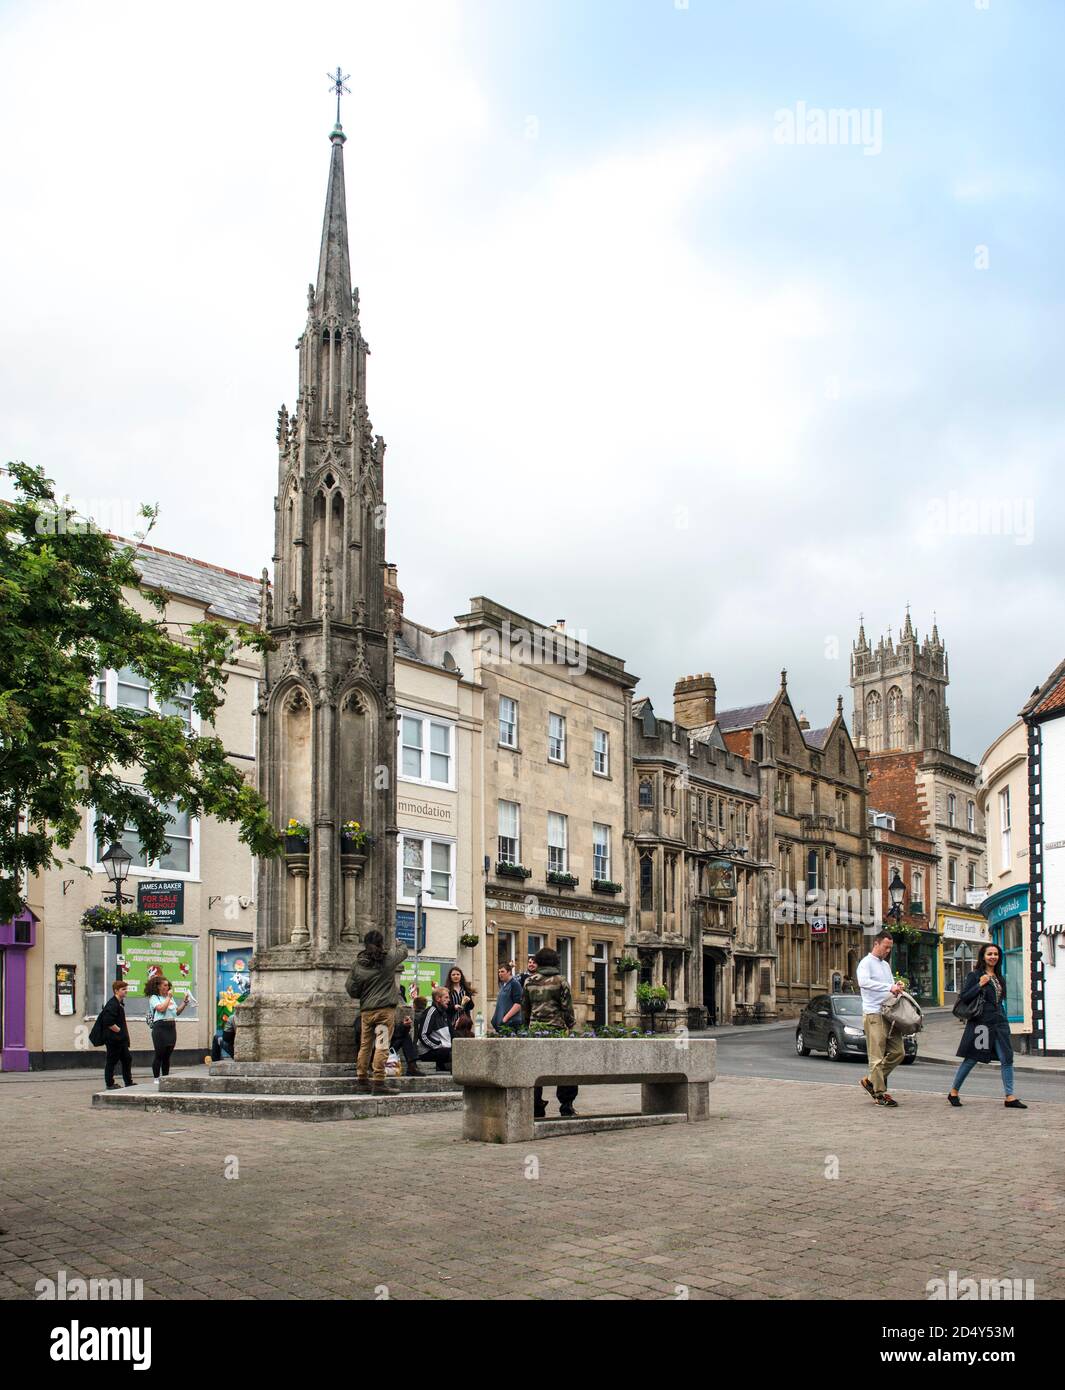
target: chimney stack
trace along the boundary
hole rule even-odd
[[[385,606],[390,606],[394,609],[398,618],[402,618],[404,601],[403,595],[398,585],[398,566],[385,562],[384,591]]]
[[[691,728],[712,723],[716,717],[716,684],[710,672],[685,677],[677,681],[674,688],[674,722],[682,727]]]

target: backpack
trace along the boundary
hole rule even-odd
[[[102,1018],[98,1015],[93,1024],[89,1034],[89,1042],[94,1047],[98,1047],[104,1044],[106,1040],[106,1034]]]
[[[888,1024],[889,1031],[904,1036],[917,1033],[923,1026],[923,1016],[922,1011],[916,1000],[909,993],[902,991],[898,995],[889,997],[882,1007],[881,1011]]]

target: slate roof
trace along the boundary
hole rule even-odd
[[[204,602],[209,615],[257,625],[259,616],[261,585],[257,579],[173,552],[146,545],[137,545],[133,564],[147,587]]]
[[[822,749],[829,731],[829,727],[825,727],[817,730],[807,730],[803,731],[804,740],[808,746],[813,747],[818,749]]]
[[[716,722],[723,731],[749,728],[766,717],[774,702],[767,703],[720,712],[716,716]]]

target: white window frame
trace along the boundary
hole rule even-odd
[[[94,687],[97,700],[110,709],[118,709],[118,669],[109,668],[102,673],[97,673]],[[145,678],[141,678],[148,691],[148,705],[144,712],[160,715],[165,714],[155,692]],[[201,720],[190,702],[188,729],[191,735],[198,736],[201,731]],[[121,708],[137,709],[135,706],[122,706]]]
[[[559,956],[559,972],[562,978],[568,981],[572,992],[577,992],[573,977],[573,966],[575,950],[574,938],[560,936],[556,938],[556,949]]]
[[[970,834],[976,834],[975,803],[971,798],[967,803],[967,829]]]
[[[1001,847],[1001,871],[1009,870],[1012,866],[1012,831],[1011,808],[1011,794],[1010,787],[1006,786],[999,794],[999,808]]]
[[[913,868],[911,873],[910,901],[920,903],[923,909],[925,905],[923,893],[923,871],[919,869]]]
[[[190,846],[189,857],[190,867],[187,871],[163,868],[155,861],[145,866],[131,863],[127,877],[149,879],[175,879],[192,882],[200,880],[200,817],[189,814]],[[86,863],[93,873],[106,874],[106,868],[97,856],[98,837],[98,819],[94,808],[90,808],[87,814],[87,846]]]
[[[519,747],[519,701],[511,696],[500,695],[499,701],[498,724],[499,722],[498,741],[501,747],[516,749]],[[504,721],[504,702],[508,704],[513,710],[513,718]],[[513,737],[511,742],[503,738],[504,722],[511,730]]]
[[[397,779],[405,783],[455,790],[456,751],[456,725],[454,721],[421,711],[404,707],[397,710]],[[421,775],[417,776],[404,772],[404,719],[420,722],[422,739],[420,751]],[[448,780],[444,781],[433,778],[431,774],[433,749],[431,741],[433,725],[448,730]]]
[[[603,776],[610,776],[610,758],[609,747],[610,739],[609,732],[595,727],[593,731],[593,770],[596,775]],[[602,747],[597,746],[601,737]]]
[[[548,812],[547,823],[547,864],[548,872],[563,873],[568,873],[568,817],[562,813]],[[561,844],[552,844],[552,829],[561,826]],[[560,861],[552,862],[552,851],[557,855],[561,855]]]
[[[416,832],[401,828],[397,838],[397,903],[416,905],[416,896],[406,894],[404,867],[404,844],[408,841],[420,841],[422,845],[422,876],[423,910],[431,907],[452,908],[456,907],[456,840],[452,837]],[[449,897],[446,901],[435,895],[430,896],[428,891],[432,889],[432,847],[436,843],[449,848]]]
[[[521,807],[519,803],[500,798],[497,802],[497,838],[496,847],[498,863],[511,863],[517,865],[521,864]],[[505,836],[503,832],[503,807],[514,807],[514,834]],[[504,859],[502,854],[501,841],[505,838],[514,840],[514,859]]]
[[[950,904],[957,905],[958,900],[957,895],[958,888],[957,881],[957,858],[948,858],[948,900]]]
[[[549,711],[548,722],[548,761],[559,764],[564,764],[566,760],[566,745],[567,741],[566,720],[565,716]],[[553,731],[553,723],[556,719],[559,723],[561,735],[557,736]],[[551,750],[556,743],[561,751],[557,754]]]
[[[605,824],[593,822],[593,880],[603,881],[607,882],[611,881],[611,827]],[[600,842],[597,838],[597,832],[602,832],[602,842],[605,846],[605,855],[600,855],[598,851]],[[596,863],[605,863],[605,873],[596,873]]]
[[[949,793],[947,797],[947,820],[948,826],[954,828],[956,824],[956,817],[957,799],[955,793]]]

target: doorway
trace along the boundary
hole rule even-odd
[[[716,958],[708,952],[704,952],[703,961],[703,1004],[707,1012],[707,1027],[718,1026],[718,1008],[717,1003],[719,978],[718,965]]]
[[[608,995],[609,991],[609,943],[597,941],[593,943],[593,1026],[598,1029],[607,1025],[609,1021]]]

